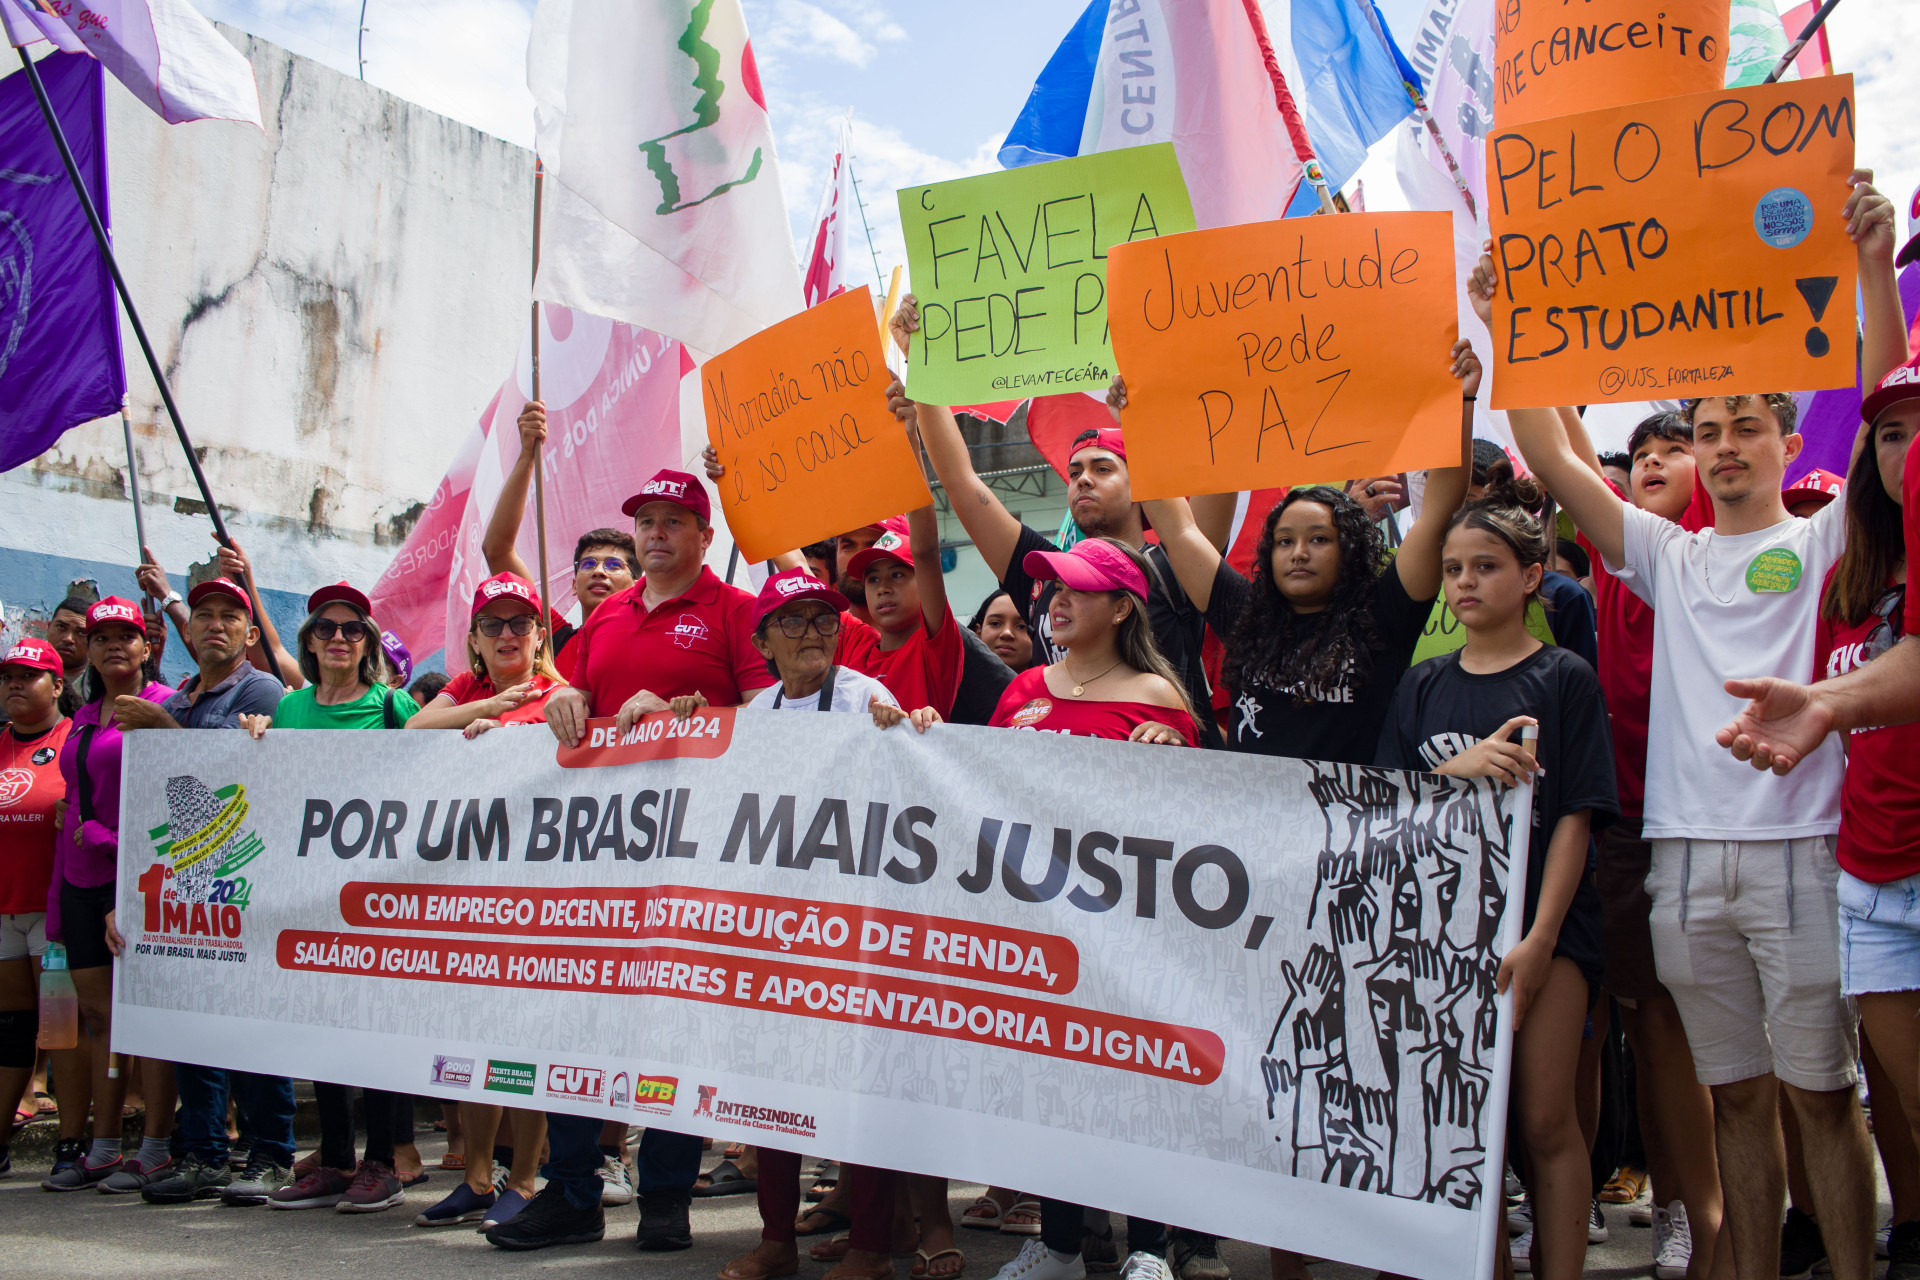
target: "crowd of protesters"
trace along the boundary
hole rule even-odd
[[[126,733],[189,729],[540,732],[577,744],[590,721],[717,707],[858,714],[883,731],[930,733],[946,721],[1534,783],[1523,936],[1499,967],[1516,1004],[1508,1200],[1513,1270],[1571,1280],[1606,1229],[1603,1199],[1647,1226],[1657,1280],[1831,1274],[1865,1280],[1882,1254],[1891,1280],[1920,1280],[1920,779],[1920,645],[1906,567],[1920,537],[1920,369],[1896,295],[1893,208],[1856,172],[1840,200],[1859,257],[1864,401],[1849,473],[1783,481],[1801,444],[1789,393],[1710,395],[1640,422],[1622,454],[1596,455],[1576,408],[1510,411],[1518,458],[1471,436],[1481,361],[1465,341],[1416,357],[1445,363],[1461,387],[1461,466],[1290,490],[1263,515],[1249,573],[1225,556],[1236,494],[1135,503],[1128,478],[1125,382],[1108,392],[1114,423],[1073,440],[1067,469],[1072,542],[1026,527],[973,469],[954,411],[885,392],[999,585],[962,625],[949,602],[930,505],[776,557],[757,595],[723,581],[706,564],[715,529],[702,477],[663,469],[624,505],[632,527],[580,533],[572,561],[577,623],[552,612],[513,547],[546,417],[533,402],[482,548],[491,574],[472,594],[466,652],[420,680],[361,590],[345,582],[314,590],[289,653],[237,545],[182,600],[150,553],[134,577],[147,599],[68,600],[0,663],[9,819],[0,853],[0,1092],[24,1124],[52,1088],[61,1128],[46,1189],[367,1214],[398,1206],[427,1175],[414,1142],[414,1098],[365,1089],[360,1151],[350,1090],[317,1080],[318,1149],[297,1152],[295,1082],[199,1064],[117,1059],[111,1037],[121,747]],[[701,1138],[649,1127],[633,1151],[622,1123],[466,1103],[445,1107],[456,1186],[414,1217],[420,1228],[476,1223],[503,1250],[603,1239],[605,1206],[640,1201],[639,1249],[688,1248],[694,1197],[754,1191],[763,1242],[723,1268],[722,1280],[773,1280],[797,1273],[802,1234],[835,1280],[885,1280],[904,1246],[921,1280],[951,1280],[965,1269],[942,1179],[839,1164],[801,1213],[801,1153],[740,1147],[703,1175]],[[959,1223],[1025,1239],[1000,1280],[1068,1280],[1119,1269],[1131,1280],[1225,1280],[1216,1240],[1198,1232],[996,1186]],[[61,945],[81,1011],[78,1047],[35,1055],[35,987],[49,940]],[[176,689],[154,679],[169,618],[196,666]],[[137,1149],[122,1144],[123,1098],[136,1086],[147,1117]],[[1601,1097],[1631,1117],[1628,1143],[1598,1137]],[[1484,319],[1500,281],[1483,257],[1468,292]],[[1892,1222],[1875,1223],[1874,1143],[1894,1197]],[[1309,1259],[1274,1250],[1273,1280],[1307,1277]],[[1623,1032],[1633,1071],[1602,1071],[1607,1041]],[[893,321],[903,352],[919,328],[910,296]],[[1857,1086],[1864,1062],[1876,1121],[1871,1142]]]

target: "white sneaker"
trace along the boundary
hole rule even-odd
[[[1510,1250],[1513,1268],[1516,1273],[1531,1274],[1531,1250],[1534,1233],[1530,1225],[1523,1233],[1511,1241]]]
[[[1082,1258],[1077,1254],[1064,1262],[1037,1238],[1030,1238],[1023,1245],[1019,1253],[997,1273],[995,1280],[1085,1280],[1086,1272]]]
[[[636,1199],[630,1175],[624,1162],[617,1157],[609,1155],[605,1156],[598,1175],[602,1181],[601,1206],[606,1207],[615,1207],[629,1205]]]
[[[1596,1198],[1591,1204],[1588,1232],[1588,1241],[1590,1245],[1606,1243],[1610,1234],[1599,1202]]]
[[[1165,1259],[1157,1255],[1144,1251],[1136,1251],[1129,1254],[1120,1270],[1120,1280],[1175,1280]]]
[[[1653,1207],[1654,1257],[1653,1275],[1657,1280],[1681,1280],[1686,1275],[1691,1256],[1690,1227],[1683,1202],[1676,1200],[1667,1208]]]
[[[1627,1218],[1630,1225],[1638,1227],[1651,1227],[1654,1221],[1655,1207],[1651,1202],[1649,1195],[1627,1205]]]

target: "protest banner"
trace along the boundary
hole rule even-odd
[[[1501,282],[1493,304],[1493,408],[1599,403],[1840,386],[1854,380],[1856,253],[1842,216],[1854,154],[1855,106],[1850,75],[1692,95],[1495,130],[1488,143],[1490,224]]]
[[[1725,84],[1730,0],[1590,0],[1574,5],[1561,0],[1499,0],[1495,12],[1497,102],[1494,120],[1504,129],[1544,119],[1718,89]]]
[[[1321,482],[1461,463],[1461,391],[1448,371],[1448,349],[1457,336],[1451,216],[1443,213],[1385,213],[1296,219],[1200,231],[1114,248],[1109,268],[1113,343],[1128,392],[1127,443],[1134,496],[1147,499]]]
[[[951,405],[1083,390],[1103,392],[1113,373],[1107,318],[1106,256],[1112,245],[1195,229],[1194,214],[1172,143],[1104,152],[900,191],[898,197],[912,283],[920,307],[921,329],[914,342],[908,383],[916,400]]]
[[[888,1168],[970,1178],[1434,1280],[1486,1277],[1505,1241],[1501,1179],[1512,1005],[1495,997],[1496,955],[1519,937],[1530,793],[1465,779],[953,725],[879,731],[864,717],[702,710],[683,722],[651,715],[622,737],[596,719],[579,747],[560,751],[542,728],[501,728],[470,742],[453,733],[224,733],[127,735],[118,912],[129,947],[116,972],[115,1047],[127,1052],[465,1100],[546,1108],[813,1151]]]
[[[907,434],[887,406],[885,389],[892,377],[883,358],[870,290],[865,286],[831,298],[769,328],[708,361],[700,371],[708,437],[727,472],[717,484],[728,525],[746,558],[754,561],[931,503],[931,495]]]

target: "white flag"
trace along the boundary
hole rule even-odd
[[[563,189],[550,206],[535,297],[622,320],[681,340],[700,355],[721,351],[801,309],[801,284],[778,174],[772,132],[739,0],[539,0],[529,47],[529,86],[535,98],[537,149],[551,179]]]
[[[66,52],[89,52],[138,99],[170,124],[203,119],[237,120],[263,126],[257,85],[251,64],[186,0],[0,0],[0,21],[10,44],[19,47],[45,38]]]
[[[846,290],[845,268],[847,224],[853,199],[849,166],[851,110],[841,125],[839,140],[816,213],[806,252],[807,260],[803,284],[805,305],[811,307]]]

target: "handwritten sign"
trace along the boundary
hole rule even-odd
[[[1502,129],[1559,116],[1717,89],[1724,84],[1729,32],[1729,0],[1499,0],[1496,12],[1496,121]]]
[[[898,197],[914,289],[920,304],[922,327],[914,346],[909,381],[915,399],[927,403],[950,405],[1083,390],[1104,391],[1113,373],[1108,327],[1106,268],[1111,246],[1195,228],[1191,204],[1171,143],[1113,151],[900,191]]]
[[[1502,280],[1494,305],[1493,408],[1616,402],[1850,385],[1854,379],[1856,254],[1841,215],[1854,154],[1855,106],[1850,75],[1697,94],[1494,130],[1488,142],[1490,224]]]
[[[901,425],[887,409],[884,389],[892,378],[883,362],[870,291],[864,286],[818,304],[707,361],[701,371],[708,437],[727,471],[717,485],[729,527],[744,556],[755,561],[930,503],[932,497]]]
[[[1460,463],[1460,388],[1448,371],[1448,352],[1458,333],[1450,214],[1388,213],[1306,218],[1213,229],[1114,248],[1109,268],[1115,352],[1128,387],[1127,444],[1133,491],[1137,498],[1170,497],[1345,479]]]

